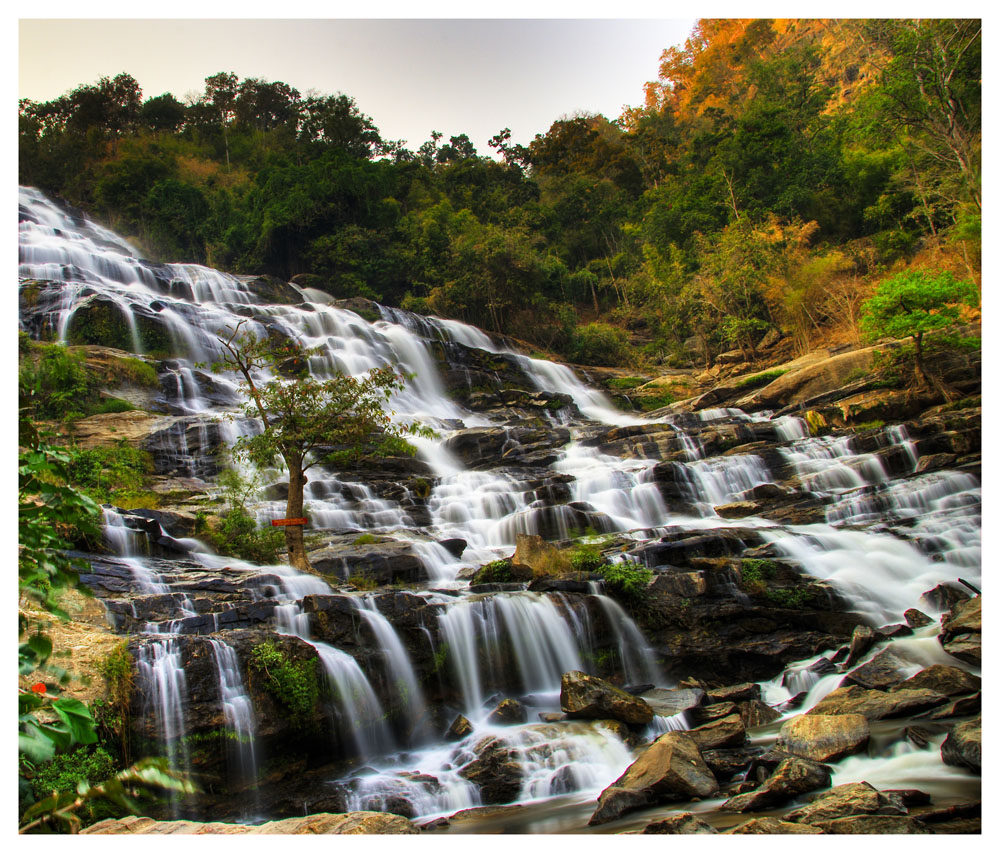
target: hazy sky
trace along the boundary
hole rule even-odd
[[[49,101],[74,87],[125,71],[136,77],[146,98],[170,92],[179,98],[202,91],[204,78],[219,71],[286,82],[304,94],[311,88],[325,94],[343,92],[355,98],[360,110],[371,117],[386,139],[405,139],[413,150],[438,129],[447,137],[466,132],[482,154],[491,153],[486,141],[505,126],[512,128],[514,141],[525,144],[561,116],[584,110],[617,119],[623,106],[642,104],[644,82],[655,79],[661,50],[685,40],[695,20],[447,19],[352,20],[332,18],[305,20],[189,19],[152,20],[118,19],[22,19],[19,23],[19,97]],[[271,3],[269,11],[295,15],[294,8]],[[486,9],[504,11],[504,4],[492,4]],[[327,4],[330,15],[339,7]],[[666,14],[678,7],[662,7]]]

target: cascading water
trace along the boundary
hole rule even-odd
[[[365,767],[340,777],[349,808],[406,808],[415,816],[445,814],[480,804],[479,790],[459,773],[483,738],[499,737],[525,769],[517,801],[526,802],[603,789],[625,769],[633,754],[613,731],[580,723],[493,725],[487,719],[498,698],[518,695],[532,714],[557,711],[561,674],[570,670],[593,671],[596,658],[611,654],[623,684],[664,683],[665,679],[641,632],[616,602],[595,590],[574,595],[509,590],[470,596],[460,575],[510,552],[520,532],[568,538],[595,531],[623,533],[622,541],[651,541],[665,532],[738,527],[752,530],[777,556],[830,583],[875,624],[896,620],[935,584],[962,576],[977,584],[981,558],[980,485],[977,477],[957,470],[918,474],[915,444],[902,427],[887,427],[865,453],[850,438],[812,437],[804,420],[788,416],[771,419],[777,452],[709,456],[698,433],[703,428],[760,426],[768,417],[726,407],[659,421],[670,433],[679,493],[669,505],[657,481],[657,458],[605,455],[581,437],[588,427],[651,425],[652,421],[616,411],[567,367],[529,358],[470,326],[381,306],[374,323],[332,303],[326,295],[288,285],[279,304],[267,303],[245,279],[194,265],[148,263],[116,235],[55,205],[35,190],[21,189],[20,279],[46,285],[20,323],[33,336],[85,342],[88,311],[119,318],[123,332],[113,345],[172,356],[158,362],[162,408],[177,421],[163,441],[176,476],[208,477],[213,443],[227,445],[261,428],[253,419],[220,417],[235,412],[241,399],[231,378],[209,375],[198,365],[219,359],[218,330],[243,322],[252,332],[281,334],[317,351],[308,368],[322,377],[392,364],[415,377],[389,404],[400,422],[420,421],[437,431],[438,438],[414,438],[424,494],[403,483],[364,483],[326,466],[312,468],[306,494],[312,532],[325,538],[369,533],[409,544],[434,592],[422,594],[437,616],[419,629],[435,662],[438,685],[470,721],[472,732],[454,744],[437,743],[426,712],[430,687],[374,596],[353,596],[353,617],[377,638],[377,653],[358,655],[313,638],[305,598],[334,595],[336,584],[280,567],[260,567],[212,554],[194,540],[173,539],[188,546],[185,559],[204,569],[263,579],[254,588],[253,604],[271,603],[267,626],[313,645],[328,688],[325,702],[336,748]],[[147,626],[136,653],[142,693],[162,749],[179,769],[191,766],[184,733],[188,700],[179,632],[209,633],[227,726],[241,750],[233,757],[244,780],[258,763],[254,717],[218,612],[204,619],[197,581],[188,588],[148,556],[148,538],[111,506],[104,509],[106,538],[131,579],[133,595],[171,600],[171,617]],[[494,415],[470,411],[448,394],[436,346],[479,350],[509,360],[539,391],[570,398],[584,419],[560,414],[571,438],[543,463],[477,466],[474,471],[444,444],[466,428],[511,426]],[[757,516],[721,519],[714,507],[743,500],[778,477],[787,494],[811,494],[824,502],[823,523],[781,525]],[[813,659],[795,666],[763,692],[773,705],[808,690],[804,710],[835,687],[842,674],[829,675]],[[282,500],[261,500],[252,506],[263,524],[285,514]],[[654,734],[688,725],[682,714],[653,718]],[[387,720],[390,703],[412,724],[410,732]],[[909,753],[884,757],[881,766],[900,767],[913,759]],[[916,644],[909,651],[911,663],[933,659],[927,650]],[[269,485],[281,483],[281,470],[262,472]],[[844,763],[844,779],[867,772]]]

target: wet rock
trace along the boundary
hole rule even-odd
[[[718,830],[690,812],[683,812],[649,824],[642,830],[642,834],[717,834]]]
[[[687,731],[688,736],[695,742],[700,750],[708,750],[742,746],[746,741],[746,730],[742,720],[738,714],[734,714]]]
[[[854,630],[851,639],[846,665],[851,666],[868,652],[876,642],[875,634],[873,629],[866,625],[859,625]]]
[[[478,427],[462,430],[448,438],[444,444],[445,449],[474,469],[481,469],[516,465],[547,466],[558,457],[558,450],[570,440],[569,432],[567,428],[524,427]]]
[[[739,703],[738,712],[744,724],[747,729],[763,726],[780,718],[782,714],[763,702],[755,699]]]
[[[782,760],[759,788],[753,791],[730,798],[719,808],[728,811],[744,812],[749,811],[758,811],[782,805],[790,800],[803,794],[829,786],[832,773],[831,768],[821,763],[797,756],[791,756]]]
[[[324,575],[332,576],[346,582],[353,576],[368,577],[378,585],[389,585],[395,583],[415,584],[426,579],[426,571],[421,560],[414,552],[410,542],[391,542],[357,545],[352,543],[334,544],[308,553],[309,560],[315,570]]]
[[[445,739],[449,741],[458,741],[463,739],[473,732],[473,728],[469,720],[464,715],[458,714],[445,734]]]
[[[369,834],[419,834],[407,818],[378,812],[361,811],[342,814],[316,814],[253,825],[222,823],[206,823],[191,821],[156,821],[147,817],[129,816],[119,819],[108,819],[81,830],[81,834],[133,834],[208,835],[262,834],[301,835],[336,834],[348,835]]]
[[[519,755],[517,750],[500,738],[490,736],[478,742],[473,748],[476,758],[459,769],[459,775],[478,787],[482,803],[486,805],[495,805],[509,803],[516,799],[520,791],[525,772],[519,761]]]
[[[886,649],[874,656],[870,661],[848,673],[841,682],[841,686],[857,685],[867,689],[885,690],[899,684],[904,680],[907,664],[890,650]]]
[[[747,747],[723,749],[702,749],[701,754],[703,759],[716,778],[721,782],[727,781],[745,773],[755,758],[759,757],[764,751],[761,747],[752,747]]]
[[[861,751],[867,744],[870,733],[868,720],[860,714],[824,715],[813,715],[809,714],[792,718],[783,724],[780,731],[777,746],[790,752],[821,762],[837,760],[845,756]]]
[[[441,540],[438,544],[445,548],[451,556],[459,559],[467,546],[467,541],[460,538],[453,538],[451,539]]]
[[[801,823],[790,822],[776,817],[754,818],[725,831],[723,834],[737,835],[744,834],[823,834],[823,830]]]
[[[720,702],[707,705],[691,708],[686,716],[692,725],[699,726],[722,719],[738,712],[738,706],[732,702]]]
[[[981,773],[982,731],[982,719],[981,715],[973,719],[957,725],[944,741],[941,748],[942,761],[949,765],[968,769],[977,774]]]
[[[921,823],[908,816],[884,815],[855,815],[831,820],[816,821],[810,825],[820,828],[825,834],[864,834],[868,835],[901,834],[926,834],[927,830]]]
[[[650,592],[659,593],[686,598],[701,596],[707,592],[707,583],[702,573],[698,572],[688,572],[667,569],[669,570],[657,570],[651,583],[648,588]]]
[[[979,667],[982,661],[981,642],[981,595],[970,599],[956,603],[948,614],[943,617],[939,639],[945,651],[962,661]]]
[[[835,689],[809,711],[809,715],[842,714],[861,714],[870,721],[891,717],[913,714],[939,706],[947,701],[945,696],[930,690],[899,689],[890,693],[877,690],[869,690],[855,685]]]
[[[953,666],[934,664],[922,670],[899,684],[897,689],[928,689],[945,696],[954,696],[972,693],[981,689],[982,681],[980,677]]]
[[[970,696],[964,697],[935,710],[928,715],[928,719],[933,720],[939,720],[954,717],[967,716],[980,713],[982,708],[981,693],[977,693]]]
[[[808,805],[793,810],[785,815],[785,820],[815,825],[823,821],[865,814],[892,815],[906,815],[907,811],[901,797],[879,791],[867,782],[858,782],[839,785],[813,799]]]
[[[718,791],[718,783],[702,759],[695,742],[684,732],[668,732],[655,740],[618,779],[599,796],[597,808],[588,823],[596,825],[615,820],[623,814],[654,803],[710,797]]]
[[[941,584],[931,590],[924,592],[920,598],[935,610],[944,611],[950,610],[957,603],[971,598],[970,594],[963,588],[950,584]]]
[[[710,689],[707,693],[706,705],[720,702],[737,702],[761,699],[761,689],[759,684],[748,682],[727,687]]]
[[[570,718],[615,719],[631,724],[644,725],[651,722],[654,710],[644,701],[623,691],[606,681],[579,671],[564,673],[561,682],[560,707]]]
[[[667,717],[695,708],[703,702],[706,693],[698,688],[656,688],[643,693],[641,698],[651,706],[656,714]]]
[[[499,704],[487,718],[487,723],[498,725],[512,725],[526,722],[527,718],[527,713],[523,704],[519,701],[515,699],[504,699]]]
[[[933,620],[921,611],[915,608],[910,608],[904,612],[904,618],[907,624],[912,628],[921,628],[934,623]]]

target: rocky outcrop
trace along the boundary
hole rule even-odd
[[[361,577],[377,585],[387,585],[398,583],[413,585],[426,578],[426,571],[421,560],[414,552],[411,543],[390,541],[370,544],[359,544],[347,543],[330,545],[307,553],[313,570],[341,581],[347,581],[354,577]]]
[[[252,825],[216,822],[176,821],[157,821],[147,817],[129,816],[124,818],[104,820],[81,830],[80,834],[123,835],[139,834],[156,835],[178,834],[205,835],[267,834],[298,835],[337,834],[346,835],[379,834],[419,834],[408,819],[396,815],[362,811],[343,814],[315,814]]]
[[[482,804],[491,805],[509,803],[516,799],[525,776],[525,772],[517,749],[500,738],[489,736],[477,742],[473,748],[475,758],[462,767],[459,771],[460,776],[478,787]]]
[[[689,730],[687,734],[696,744],[700,751],[742,746],[746,740],[746,729],[742,720],[738,714],[732,714]]]
[[[955,696],[973,693],[981,689],[982,681],[980,677],[953,666],[934,664],[924,669],[902,682],[892,689],[930,690],[945,696]]]
[[[842,784],[816,797],[807,805],[793,810],[785,815],[785,820],[820,826],[820,822],[861,815],[907,815],[907,810],[899,794],[884,793],[879,791],[867,782]]]
[[[601,793],[596,809],[589,822],[592,826],[612,821],[631,811],[661,802],[710,797],[718,791],[718,783],[701,758],[697,745],[685,732],[669,732],[656,739],[619,778]]]
[[[573,671],[563,674],[561,682],[560,707],[569,718],[584,719],[613,719],[636,725],[646,725],[652,720],[653,710],[645,701],[626,692],[604,680],[579,671]]]

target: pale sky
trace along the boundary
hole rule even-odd
[[[684,42],[696,19],[418,19],[358,20],[328,18],[307,20],[197,19],[20,19],[19,24],[19,97],[48,101],[76,87],[125,71],[137,79],[146,98],[170,92],[183,101],[185,94],[202,92],[205,77],[221,71],[285,82],[305,94],[308,89],[351,95],[387,139],[403,139],[413,151],[437,129],[447,137],[466,132],[482,155],[491,153],[486,141],[504,127],[511,127],[514,141],[526,144],[560,117],[584,110],[616,119],[624,107],[643,103],[643,83],[656,78],[660,53],[667,47]],[[271,4],[270,13],[289,8]],[[486,8],[503,11],[501,3]]]

